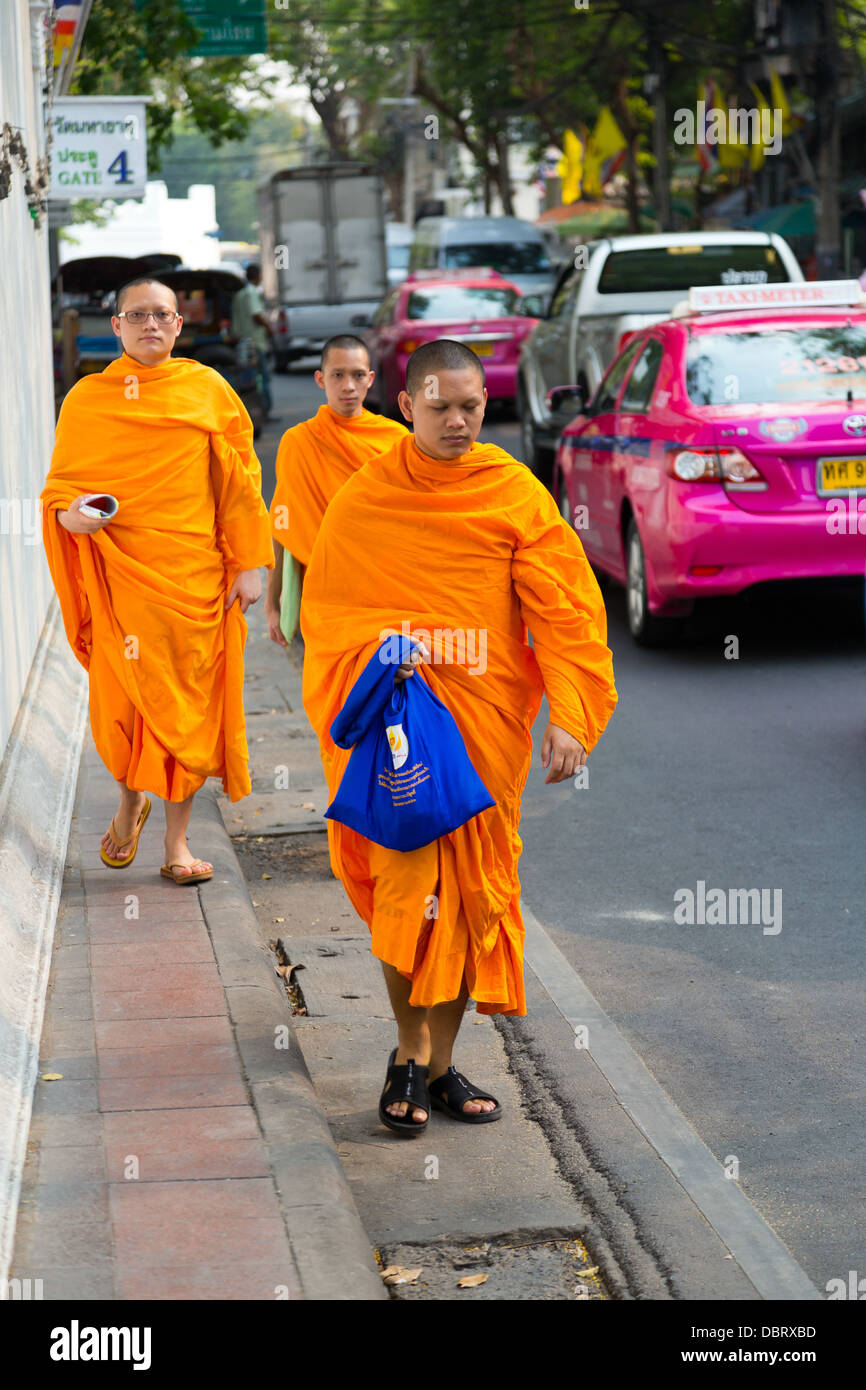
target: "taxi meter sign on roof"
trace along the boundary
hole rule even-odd
[[[691,312],[703,312],[749,308],[819,308],[834,305],[860,305],[865,298],[857,280],[836,280],[795,283],[728,286],[703,286],[690,288],[688,303]]]

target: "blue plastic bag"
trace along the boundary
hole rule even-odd
[[[495,803],[473,766],[453,716],[418,674],[395,685],[397,666],[408,659],[414,644],[406,637],[384,641],[362,672],[329,732],[339,748],[354,748],[336,795],[325,814],[385,848],[407,851],[419,848],[450,832]],[[397,661],[385,658],[384,652],[393,653],[396,645],[399,653]]]

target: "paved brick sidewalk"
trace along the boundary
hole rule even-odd
[[[195,887],[180,887],[159,878],[164,822],[161,802],[155,801],[136,860],[129,870],[111,871],[99,860],[99,841],[117,805],[114,789],[88,734],[82,761],[52,962],[27,1162],[23,1180],[11,1277],[42,1279],[44,1299],[270,1299],[300,1296],[300,1285],[263,1140],[236,1049],[226,998]],[[44,1073],[60,1073],[63,1079],[45,1082]]]

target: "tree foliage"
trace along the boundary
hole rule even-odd
[[[74,95],[150,95],[155,99],[147,104],[148,169],[158,170],[162,151],[171,143],[174,119],[183,115],[216,146],[242,136],[249,128],[252,111],[238,107],[234,93],[239,87],[266,95],[270,85],[260,74],[256,64],[246,57],[204,58],[189,55],[200,32],[176,0],[140,0],[134,8],[129,0],[100,0],[91,10],[72,86]]]

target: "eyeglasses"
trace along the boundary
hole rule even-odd
[[[126,318],[130,326],[140,326],[146,323],[149,318],[153,317],[155,322],[160,325],[171,325],[178,316],[177,311],[162,310],[157,312],[146,311],[137,311],[123,312],[117,315],[118,318]]]

